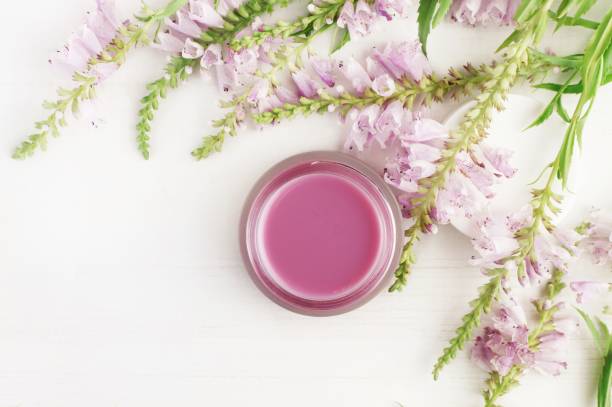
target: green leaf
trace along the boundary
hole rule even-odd
[[[561,95],[559,94],[556,99],[557,99],[556,106],[556,110],[559,116],[568,124],[571,120],[564,107],[562,101]]]
[[[578,0],[563,0],[559,5],[558,9],[557,10],[556,15],[560,17],[564,17],[566,15],[576,2]]]
[[[418,33],[420,42],[421,42],[423,53],[427,56],[427,41],[431,30],[432,22],[436,7],[438,3],[438,0],[422,0],[419,2],[418,13]]]
[[[452,3],[452,0],[439,0],[439,5],[433,17],[433,21],[432,25],[434,28],[439,25],[444,18],[447,14],[449,9]]]
[[[561,57],[553,55],[545,54],[533,49],[532,54],[540,60],[544,61],[557,66],[565,68],[578,68],[582,66],[583,62],[583,55],[579,54],[575,54]]]
[[[502,50],[515,41],[520,32],[518,30],[514,30],[502,43],[496,50],[496,52],[498,52]]]
[[[576,308],[577,311],[585,322],[591,334],[595,341],[600,354],[604,357],[609,353],[609,333],[607,327],[606,327],[605,331],[600,331],[600,329],[603,322],[596,318],[597,324],[592,320],[590,316],[580,309]]]
[[[557,99],[559,98],[556,94],[553,98],[545,108],[541,114],[528,126],[525,130],[535,127],[541,124],[545,121],[551,116],[554,111]]]
[[[335,40],[333,43],[334,44],[330,52],[331,55],[340,49],[346,44],[350,41],[350,34],[347,28],[343,28],[337,27],[337,28],[334,34]]]
[[[578,94],[582,92],[583,87],[582,82],[578,82],[580,83],[566,86],[564,89],[564,85],[560,84],[552,83],[544,83],[533,86],[536,88],[557,92],[560,92],[564,94]]]
[[[609,350],[606,356],[605,355],[604,363],[598,386],[598,407],[610,407],[611,403],[611,395],[610,386],[612,379],[612,350]]]

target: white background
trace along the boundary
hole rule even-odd
[[[132,53],[124,67],[100,87],[96,113],[102,119],[97,129],[85,120],[74,121],[59,139],[50,141],[49,151],[24,162],[10,160],[12,150],[42,116],[41,100],[52,97],[59,80],[46,61],[80,22],[93,0],[33,0],[2,2],[0,92],[0,407],[9,406],[338,406],[479,406],[479,390],[486,375],[471,365],[463,352],[435,383],[430,376],[431,367],[484,277],[465,260],[472,254],[468,241],[449,227],[419,244],[419,259],[407,288],[400,294],[382,294],[357,311],[333,318],[311,318],[288,313],[263,297],[246,276],[239,257],[237,232],[240,207],[251,185],[266,168],[291,154],[316,149],[339,149],[344,134],[334,117],[301,118],[264,131],[250,130],[227,142],[223,153],[202,162],[193,161],[188,153],[210,129],[208,122],[219,115],[218,92],[211,83],[196,77],[167,97],[154,123],[151,161],[143,161],[135,149],[134,127],[144,84],[159,76],[165,58],[151,49]],[[568,356],[569,370],[556,379],[531,374],[504,401],[505,406],[594,406],[596,355],[587,333],[581,332],[573,342]],[[612,91],[603,90],[585,131],[583,182],[572,216],[579,218],[590,204],[612,210],[610,183],[612,135],[610,117]],[[468,61],[486,62],[509,29],[472,29],[445,22],[431,37],[430,56],[437,72]],[[375,34],[349,45],[342,53],[360,56],[369,46],[391,40],[415,38],[414,10],[409,19],[381,26]],[[563,30],[544,42],[560,53],[579,51],[585,41],[582,30]],[[606,271],[583,264],[573,269],[577,276],[609,277]],[[139,1],[120,1],[122,18],[137,10]],[[432,114],[441,121],[457,104],[436,107]],[[547,136],[560,142],[562,134],[555,131]],[[601,15],[604,3],[591,14]],[[530,95],[545,100],[546,93]],[[541,165],[553,157],[541,156]]]

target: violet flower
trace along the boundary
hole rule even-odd
[[[484,327],[481,335],[476,337],[470,355],[471,359],[484,370],[490,372],[494,371],[503,376],[507,374],[514,365],[532,366],[534,362],[534,353],[529,347],[528,341],[529,337],[529,331],[523,309],[515,303],[508,301],[508,303],[500,305],[490,315],[488,324]]]
[[[88,13],[86,21],[69,39],[67,44],[59,51],[55,61],[69,70],[70,74],[77,72],[81,72],[87,69],[89,61],[101,53],[106,46],[110,43],[115,36],[121,24],[115,16],[115,8],[113,0],[96,0],[97,8],[92,12]],[[93,73],[100,79],[104,78],[109,74],[108,69],[98,70],[94,68]]]
[[[538,342],[535,347],[530,347],[529,340],[530,331],[528,327],[524,310],[512,300],[505,300],[491,313],[480,335],[475,338],[470,354],[472,360],[480,367],[489,372],[496,372],[502,376],[508,374],[512,367],[518,366],[524,369],[534,369],[547,374],[554,375],[560,374],[567,366],[562,354],[567,336],[567,332],[559,330],[554,319],[553,324],[556,329],[550,330],[537,337]],[[554,306],[561,307],[562,303]]]
[[[451,18],[455,21],[471,25],[486,25],[490,23],[498,25],[507,25],[511,24],[520,0],[454,0],[449,13]]]

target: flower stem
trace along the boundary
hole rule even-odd
[[[542,299],[535,301],[534,305],[538,314],[538,320],[537,324],[531,331],[528,338],[528,345],[531,351],[536,352],[541,342],[542,335],[554,331],[555,327],[553,321],[554,316],[559,310],[559,305],[547,306],[547,303],[551,302],[562,292],[566,285],[563,281],[565,273],[559,269],[555,269],[545,288],[545,294]],[[489,377],[486,383],[487,387],[483,392],[485,407],[497,407],[496,401],[500,397],[504,395],[513,387],[518,384],[518,378],[522,375],[525,370],[525,366],[517,364],[513,366],[507,374],[503,376],[496,372],[491,372]]]
[[[249,106],[245,106],[246,100],[252,89],[252,86],[248,86],[239,96],[233,98],[230,102],[221,104],[222,107],[231,109],[224,117],[213,122],[213,127],[221,130],[212,135],[205,136],[199,146],[192,151],[192,156],[197,160],[201,160],[206,158],[211,154],[215,152],[220,152],[227,135],[236,136],[239,124],[245,120],[246,112]],[[292,43],[282,46],[271,55],[272,63],[271,69],[265,72],[258,71],[255,75],[268,82],[272,87],[277,85],[277,74],[282,71],[290,67],[296,66],[301,64],[301,56],[303,52],[317,35],[323,32],[330,26],[328,25],[311,34],[304,42],[298,43]]]
[[[72,89],[59,88],[58,93],[59,98],[53,102],[44,102],[43,106],[51,111],[46,119],[36,122],[35,126],[38,132],[32,134],[17,147],[12,155],[14,159],[24,159],[34,154],[38,149],[46,150],[49,132],[55,137],[59,136],[59,127],[67,126],[66,114],[69,106],[72,114],[77,116],[80,103],[94,98],[98,80],[94,71],[98,65],[112,64],[119,68],[125,61],[128,52],[139,44],[148,42],[147,33],[152,26],[165,18],[187,2],[187,0],[173,0],[166,7],[155,10],[144,9],[144,15],[138,18],[143,23],[139,25],[128,23],[119,27],[115,36],[107,46],[102,50],[100,54],[88,61],[87,69],[84,73],[76,72],[73,76],[73,81],[78,84]]]
[[[334,24],[337,20],[341,9],[346,2],[352,0],[329,0],[317,6],[313,4],[308,6],[312,8],[309,15],[296,18],[293,22],[289,23],[281,21],[275,24],[266,26],[250,35],[240,38],[236,38],[232,40],[231,45],[232,49],[238,50],[262,44],[266,39],[273,38],[282,38],[284,39],[295,36],[303,36],[305,40],[310,37],[313,32],[316,32],[326,25]]]
[[[485,407],[500,407],[496,402],[498,398],[506,394],[509,390],[518,385],[518,379],[524,370],[518,365],[514,365],[506,375],[501,376],[496,372],[492,372],[486,383],[488,388],[483,393],[485,403]]]
[[[199,62],[197,59],[190,59],[175,55],[165,68],[165,74],[160,78],[146,85],[148,92],[141,100],[141,108],[139,112],[139,120],[137,126],[137,140],[138,148],[144,158],[148,159],[150,155],[150,139],[151,123],[154,118],[154,112],[159,108],[160,98],[165,98],[169,89],[175,89],[191,75]],[[225,22],[224,26],[220,28],[211,27],[204,31],[196,41],[203,47],[207,47],[213,44],[224,44],[230,41],[241,31],[250,25],[257,17],[271,12],[278,6],[285,7],[291,0],[248,0],[238,8],[229,12],[223,18]],[[218,140],[222,140],[224,136],[218,135]]]
[[[78,114],[80,103],[87,100],[92,99],[95,95],[95,91],[96,77],[86,76],[76,72],[73,79],[79,85],[71,89],[58,88],[58,94],[59,98],[53,102],[45,101],[42,106],[51,111],[47,118],[35,123],[35,127],[38,131],[28,136],[15,150],[12,156],[13,158],[22,160],[33,155],[38,149],[45,151],[47,147],[49,133],[54,137],[59,137],[59,128],[67,126],[67,115],[69,111],[74,115]]]
[[[529,65],[529,47],[538,42],[552,4],[552,0],[546,0],[537,11],[518,27],[511,37],[512,41],[508,44],[506,56],[491,79],[484,84],[485,89],[477,98],[477,102],[466,114],[462,122],[452,135],[453,139],[441,160],[435,173],[421,182],[419,191],[422,195],[414,199],[415,206],[413,213],[415,234],[429,231],[432,226],[431,211],[435,206],[438,193],[444,186],[449,176],[455,169],[457,156],[460,152],[468,150],[484,138],[493,112],[502,108],[502,103],[510,89],[514,84],[522,67]],[[445,348],[434,366],[433,373],[434,378],[438,377],[443,367],[450,362],[472,337],[474,331],[479,325],[483,314],[487,313],[492,303],[496,299],[508,270],[505,266],[488,271],[494,275],[480,292],[478,297],[471,304],[472,310],[464,316],[462,325],[457,329],[456,336],[451,339],[449,346]],[[402,258],[412,255],[414,247],[406,244]]]
[[[493,270],[490,270],[491,278],[487,283],[479,288],[479,296],[470,303],[472,310],[462,317],[463,324],[455,330],[456,336],[451,339],[448,347],[446,347],[434,366],[433,371],[434,380],[438,378],[441,371],[444,366],[454,359],[458,351],[464,348],[465,344],[472,338],[473,332],[480,324],[481,317],[489,312],[494,302],[497,298],[501,290],[503,279],[508,271],[503,268]]]

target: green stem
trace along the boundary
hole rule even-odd
[[[51,111],[47,118],[35,123],[35,127],[38,131],[28,136],[15,150],[12,156],[13,158],[22,160],[33,155],[38,150],[46,151],[49,133],[54,137],[59,137],[59,128],[67,126],[67,116],[70,111],[74,115],[78,114],[80,103],[93,98],[95,94],[95,90],[96,78],[76,73],[74,79],[79,85],[71,89],[66,89],[60,88],[58,91],[59,98],[53,102],[44,102],[43,106]]]
[[[182,81],[186,80],[198,64],[199,60],[189,59],[177,55],[166,65],[164,76],[146,85],[148,92],[141,100],[141,108],[139,112],[139,120],[137,124],[137,139],[138,149],[146,160],[150,155],[150,141],[151,123],[158,108],[161,98],[165,98],[168,90],[177,88]],[[291,0],[249,0],[238,8],[229,12],[223,17],[225,25],[221,28],[207,28],[196,41],[205,48],[213,44],[224,44],[230,41],[240,32],[252,23],[256,17],[272,12],[278,6],[285,7]],[[218,134],[216,139],[222,143],[224,135]]]
[[[438,168],[432,176],[420,181],[420,196],[414,200],[415,207],[413,213],[415,223],[410,232],[416,234],[426,232],[433,226],[430,214],[435,205],[438,192],[443,188],[449,176],[455,169],[457,156],[460,152],[469,150],[471,146],[480,143],[485,136],[493,112],[502,108],[502,102],[506,97],[509,90],[517,80],[520,69],[529,63],[529,47],[538,42],[546,22],[547,13],[552,4],[552,0],[546,0],[537,11],[521,24],[511,36],[512,41],[507,44],[507,54],[503,62],[499,65],[497,74],[485,84],[486,89],[478,96],[477,102],[466,114],[462,122],[453,134],[454,139],[440,161]],[[497,296],[503,280],[509,272],[503,265],[488,272],[494,274],[475,300],[471,302],[472,309],[463,319],[462,323],[434,366],[433,373],[434,378],[438,377],[443,367],[449,363],[471,338],[475,329],[480,325],[482,315],[486,313]],[[402,258],[412,255],[413,246],[405,245]],[[519,267],[524,267],[524,262],[516,262]],[[504,264],[507,259],[502,259],[499,263]]]
[[[98,83],[94,70],[98,65],[107,64],[113,64],[119,67],[124,63],[128,52],[141,43],[148,42],[147,33],[153,25],[158,23],[187,3],[187,0],[173,0],[166,7],[155,10],[145,9],[145,16],[137,18],[144,23],[139,25],[135,24],[128,24],[120,26],[115,36],[100,54],[88,61],[87,70],[83,73],[75,72],[73,79],[78,85],[71,89],[59,88],[58,93],[59,98],[53,102],[46,102],[42,105],[51,111],[46,119],[36,122],[35,126],[38,132],[32,134],[17,147],[12,155],[14,159],[24,159],[32,155],[38,150],[46,150],[48,135],[59,136],[59,128],[67,126],[66,114],[69,107],[73,115],[78,114],[80,102],[92,99],[95,95],[95,89]]]
[[[562,292],[566,285],[563,281],[564,273],[563,271],[556,269],[552,272],[552,276],[546,286],[546,292],[543,298],[534,303],[539,316],[537,325],[532,329],[528,339],[528,345],[531,351],[537,352],[541,342],[542,335],[552,332],[555,329],[553,321],[554,316],[559,310],[557,305],[547,307],[546,303],[551,302]],[[525,366],[521,365],[514,365],[507,374],[502,376],[495,372],[491,372],[489,378],[486,383],[487,387],[483,394],[485,407],[497,407],[496,402],[498,398],[508,393],[511,388],[518,384],[518,379],[525,370]]]
[[[232,109],[220,119],[213,122],[213,127],[220,130],[212,135],[205,136],[199,146],[193,150],[191,154],[195,159],[200,160],[204,159],[214,152],[220,152],[222,148],[227,135],[233,136],[237,135],[238,126],[245,118],[238,118],[239,111],[249,109],[245,106],[245,102],[253,87],[247,87],[240,95],[234,98],[228,103],[223,103],[222,107]],[[301,65],[301,55],[315,37],[331,26],[327,25],[311,34],[307,39],[300,43],[292,43],[281,47],[270,57],[273,59],[271,69],[266,72],[257,71],[255,75],[267,81],[272,87],[278,85],[276,76],[279,72]]]
[[[254,46],[263,43],[266,39],[273,38],[288,38],[294,36],[300,36],[304,39],[308,39],[312,33],[318,31],[326,25],[332,25],[337,21],[340,11],[346,2],[351,0],[329,0],[317,6],[310,4],[310,14],[296,19],[292,23],[287,23],[282,21],[275,24],[266,26],[250,35],[238,39],[234,39],[231,43],[231,47],[237,50]]]

